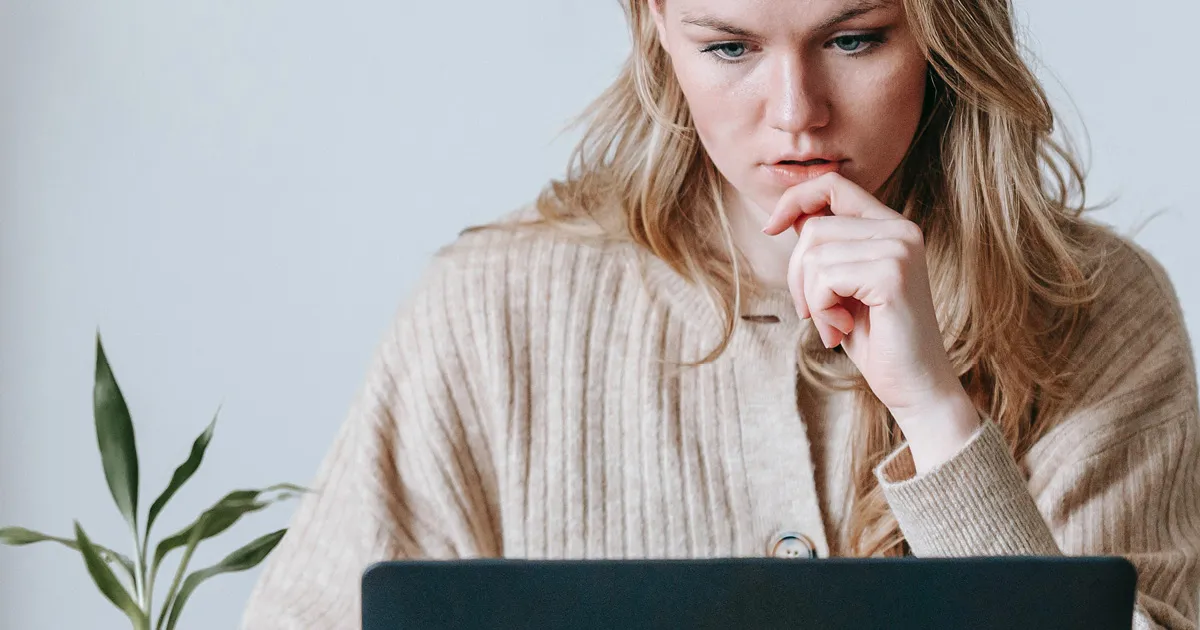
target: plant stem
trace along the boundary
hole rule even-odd
[[[163,604],[157,626],[158,630],[162,630],[165,622],[173,605],[175,597],[182,580],[191,556],[195,548],[195,544],[189,544],[186,548],[183,556],[177,568],[177,570]]]
[[[141,608],[145,611],[144,598],[144,589],[145,571],[140,560],[141,556],[141,546],[136,526],[131,531],[133,542],[134,552],[133,557],[139,560],[135,567],[134,576],[134,586],[135,598]]]
[[[147,564],[146,559],[150,538],[150,529],[148,525],[141,543],[138,546],[137,565],[137,569],[141,576],[143,587],[141,605],[146,614],[147,619],[152,619],[153,596],[153,589],[154,575],[147,572]]]
[[[146,613],[148,619],[152,618],[153,596],[154,577],[146,572],[146,564],[143,557],[139,565],[143,572],[145,589],[143,607]]]
[[[135,595],[139,608],[143,613],[142,618],[135,623],[135,630],[150,630],[152,621],[152,607],[151,590],[147,574],[145,558],[145,542],[139,535],[135,524],[132,529],[134,548],[134,557],[136,561],[134,573]]]

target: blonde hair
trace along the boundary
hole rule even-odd
[[[907,19],[928,60],[929,74],[923,122],[904,160],[878,196],[920,226],[924,234],[934,300],[948,355],[978,407],[998,424],[1018,459],[1044,432],[1063,401],[1068,355],[1085,309],[1099,291],[1097,269],[1088,253],[1090,225],[1083,220],[1084,176],[1070,145],[1053,139],[1055,117],[1043,88],[1020,55],[1009,0],[903,0]],[[734,245],[721,197],[722,180],[698,140],[685,99],[657,33],[647,0],[620,0],[633,35],[633,49],[618,78],[579,118],[588,123],[563,180],[551,182],[537,199],[538,224],[576,232],[607,225],[606,237],[629,239],[711,293],[725,318],[723,341],[698,363],[713,361],[725,351],[738,319],[743,290],[756,290]],[[801,376],[826,391],[853,391],[858,414],[853,456],[852,503],[844,547],[858,556],[894,556],[908,553],[904,537],[883,498],[872,470],[904,440],[893,419],[848,359],[824,349],[811,325],[804,330],[799,361]]]

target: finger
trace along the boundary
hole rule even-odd
[[[903,216],[887,207],[859,186],[837,173],[830,173],[793,187],[784,192],[763,229],[764,234],[776,235],[795,223],[803,215],[816,213],[827,208],[835,215],[856,217],[868,219],[893,219]]]
[[[819,319],[824,326],[829,340],[826,346],[831,348],[841,343],[842,339],[850,334],[855,328],[854,317],[845,304],[839,304],[819,313],[813,320]]]
[[[910,242],[914,245],[924,244],[920,228],[908,220],[885,221],[833,216],[828,217],[817,216],[808,218],[800,232],[795,250],[801,254],[826,244],[836,242],[871,241],[890,240],[900,242]]]
[[[853,247],[854,243],[834,243],[807,253],[802,262],[802,275],[804,287],[801,291],[805,296],[805,305],[811,309],[810,314],[827,348],[831,348],[839,344],[844,336],[849,334],[854,330],[855,321],[846,304],[854,300],[835,299],[831,302],[819,301],[820,307],[814,305],[805,289],[812,287],[820,287],[819,280],[823,269],[832,264],[845,264],[843,263],[831,263],[831,259],[844,258],[856,262],[860,260],[862,247]]]
[[[843,342],[849,335],[832,326],[827,328],[828,339],[826,342],[826,347],[832,349],[843,343]]]
[[[869,331],[869,320],[860,320],[862,312],[868,309],[862,303],[852,299],[842,300],[841,306],[832,309],[836,312],[842,310],[850,323],[844,327],[850,329],[843,331],[839,328],[834,328],[832,341],[827,347],[831,348],[839,345],[843,345],[848,341],[852,344],[854,337],[851,333],[856,330]]]
[[[836,285],[829,283],[830,267],[820,271],[810,270],[807,275],[805,299],[812,313],[812,319],[826,347],[831,348],[840,344],[854,329],[854,318],[844,303],[854,299],[840,294],[848,292],[852,295],[858,291],[858,287],[847,285],[843,271],[848,267],[857,267],[871,263],[858,262],[837,265],[832,268],[834,276],[838,278]]]
[[[803,234],[805,226],[819,219],[824,219],[837,218],[827,208],[814,214],[806,214],[801,216],[792,224],[791,228],[798,236]]]
[[[841,264],[889,259],[906,259],[909,254],[909,246],[901,240],[887,238],[862,241],[834,241],[821,243],[812,247],[801,253],[803,265],[808,268],[818,268]]]
[[[803,260],[806,253],[812,249],[814,243],[834,239],[840,235],[850,238],[868,233],[869,226],[845,226],[849,222],[860,222],[864,220],[830,216],[806,215],[795,222],[800,234],[800,238],[789,259],[788,284],[797,305],[797,313],[801,319],[807,319],[811,316],[804,302],[804,269],[812,264]]]
[[[805,282],[804,272],[805,268],[802,252],[795,249],[789,259],[787,279],[789,291],[795,304],[797,315],[803,320],[810,318],[810,312],[806,300],[804,288]]]
[[[909,247],[905,242],[898,239],[877,239],[864,241],[835,241],[822,243],[808,248],[803,239],[789,260],[788,283],[790,291],[797,303],[797,314],[802,320],[811,317],[812,313],[805,297],[805,287],[812,273],[828,266],[890,258],[903,258],[907,256]],[[848,318],[850,327],[836,326],[844,333],[849,333],[853,325],[853,317]],[[838,322],[847,321],[839,317]]]
[[[869,308],[879,307],[895,301],[891,297],[898,289],[899,260],[885,259],[828,265],[816,270],[805,289],[806,302],[813,314],[814,319],[823,316],[824,311],[840,306],[847,300],[854,300]]]

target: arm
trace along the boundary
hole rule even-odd
[[[1120,288],[1123,295],[1102,306],[1110,311],[1104,322],[1129,322],[1098,327],[1085,339],[1078,359],[1080,398],[1018,465],[996,426],[988,420],[959,453],[927,473],[917,474],[908,448],[900,449],[877,469],[882,488],[916,556],[1041,555],[1122,555],[1132,560],[1140,577],[1134,628],[1195,628],[1200,550],[1200,431],[1195,372],[1188,336],[1178,306],[1161,283],[1137,281]],[[1143,278],[1161,277],[1161,270],[1139,266]]]
[[[1029,483],[993,423],[981,419],[968,399],[945,349],[932,298],[923,235],[919,227],[840,174],[830,173],[786,190],[763,230],[772,236],[793,228],[800,236],[789,262],[788,283],[800,317],[811,319],[826,348],[840,345],[909,441],[876,470],[883,490],[912,549],[919,555],[1124,554],[1137,565],[1141,586],[1136,624],[1142,627],[1194,628],[1200,549],[1200,455],[1195,367],[1179,303],[1163,269],[1146,252],[1116,236],[1095,242],[1103,259],[1107,282],[1091,307],[1093,319],[1071,365],[1074,385],[1067,410],[1044,414],[1035,421],[1054,428],[1024,457]]]
[[[281,545],[269,559],[244,614],[243,627],[249,630],[360,628],[360,574],[375,561],[406,558],[447,558],[500,555],[498,528],[487,494],[491,477],[486,461],[477,460],[484,438],[473,400],[467,364],[457,349],[471,347],[465,323],[449,315],[456,309],[446,304],[447,296],[462,294],[446,290],[447,274],[434,272],[421,287],[411,305],[400,314],[377,351],[362,388],[318,474],[313,493],[305,497]]]

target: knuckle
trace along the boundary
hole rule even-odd
[[[824,248],[819,246],[804,249],[801,255],[801,262],[802,268],[808,269],[814,271],[818,271],[824,258]]]
[[[801,257],[793,257],[788,268],[788,283],[789,287],[794,293],[802,287],[804,276],[806,272],[805,266]]]
[[[886,243],[886,257],[892,259],[906,260],[912,256],[913,252],[912,246],[908,241],[897,239],[889,239]]]
[[[815,223],[818,218],[809,218],[804,223],[799,235],[797,246],[800,250],[806,253],[812,250],[814,246],[815,234],[822,229],[820,225]]]
[[[906,275],[904,262],[900,259],[894,258],[890,258],[883,261],[882,272],[884,280],[890,285],[897,285],[902,283]]]
[[[799,245],[806,249],[812,247],[816,234],[824,231],[824,229],[819,221],[820,217],[808,217],[804,220],[799,237]]]
[[[808,223],[812,224],[814,232],[819,231],[824,231],[828,229],[830,220],[836,217],[824,215],[817,215],[819,216],[814,216],[808,220]]]
[[[910,243],[924,243],[924,236],[922,228],[914,222],[906,220],[902,222],[901,233],[903,240]]]
[[[844,180],[843,176],[837,172],[830,172],[822,175],[813,180],[815,182],[820,182],[820,188],[825,189],[829,189],[830,194],[832,194],[841,187]]]

